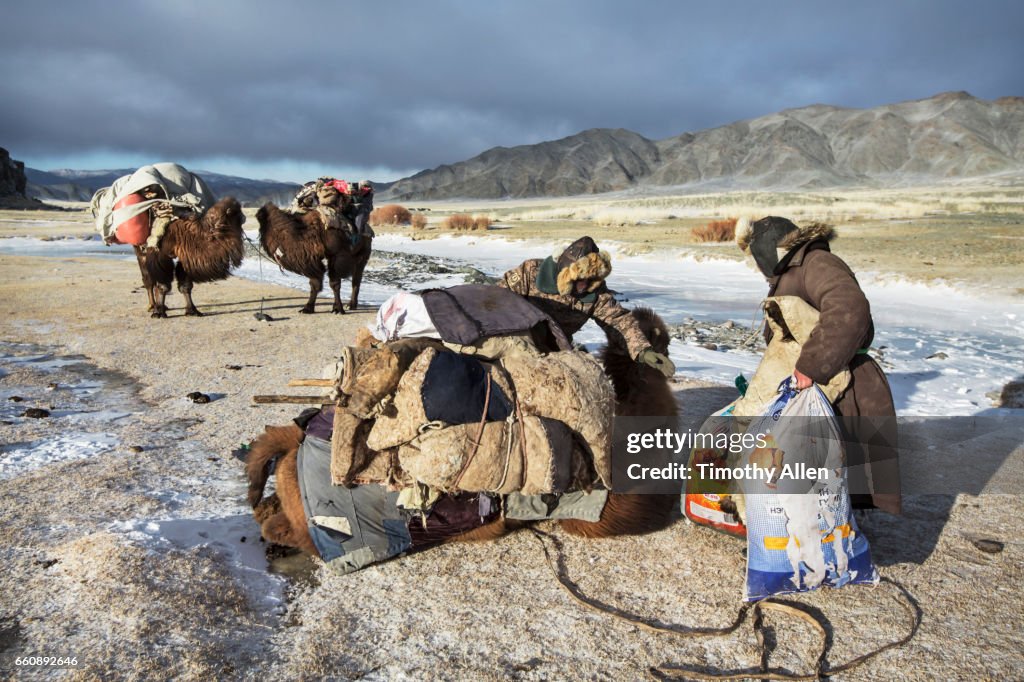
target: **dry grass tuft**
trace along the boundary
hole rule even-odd
[[[472,216],[468,214],[455,214],[445,218],[442,222],[442,228],[446,230],[461,231],[487,230],[493,222],[489,216],[483,215]]]
[[[369,221],[371,225],[375,227],[386,225],[403,225],[410,224],[412,217],[410,211],[401,205],[393,204],[389,204],[376,209],[371,213]]]
[[[449,230],[462,231],[471,229],[473,225],[473,221],[471,216],[467,214],[454,214],[447,217],[442,220],[442,229]]]
[[[735,229],[737,218],[728,218],[730,219],[712,221],[703,226],[695,227],[691,229],[691,234],[696,242],[731,242],[735,237]]]
[[[421,230],[425,228],[428,222],[426,216],[420,213],[412,214],[410,222],[412,229],[417,230]]]

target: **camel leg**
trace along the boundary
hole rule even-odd
[[[155,303],[153,289],[153,282],[146,267],[145,258],[142,248],[137,245],[133,247],[137,258],[137,262],[142,276],[143,287],[146,291],[148,299],[148,306],[147,311],[152,313],[155,309]]]
[[[323,272],[317,277],[309,277],[310,289],[309,298],[305,306],[299,309],[299,312],[303,314],[313,314],[315,309],[315,303],[318,296],[323,287]]]
[[[191,294],[193,287],[193,282],[184,270],[180,262],[175,266],[175,277],[178,283],[178,289],[185,299],[186,304],[185,311],[185,316],[204,316],[194,305]]]
[[[339,314],[344,314],[345,312],[340,299],[340,294],[341,278],[340,271],[341,261],[345,256],[339,255],[328,261],[328,279],[333,295],[332,313]]]
[[[156,282],[151,289],[154,300],[154,307],[150,317],[155,318],[167,318],[167,308],[165,304],[165,299],[170,290],[170,285],[162,282]]]
[[[167,318],[167,308],[165,302],[166,295],[170,292],[174,276],[174,264],[173,260],[162,255],[151,251],[145,255],[145,263],[152,285],[151,289],[154,301],[151,317],[156,318]]]
[[[356,310],[358,298],[362,277],[371,252],[371,239],[366,239],[365,253],[360,255],[355,264],[351,279],[351,294],[349,304],[349,311]]]

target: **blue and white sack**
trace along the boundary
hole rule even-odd
[[[788,378],[780,384],[778,395],[751,424],[746,433],[759,437],[758,444],[744,452],[742,456],[748,473],[744,479],[748,547],[746,600],[752,601],[773,595],[809,591],[823,585],[838,587],[853,583],[878,584],[879,575],[871,559],[868,542],[858,529],[852,514],[846,479],[845,458],[841,433],[829,401],[817,386],[801,391],[793,389]]]

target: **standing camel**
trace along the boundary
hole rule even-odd
[[[362,276],[372,250],[372,237],[358,233],[349,219],[330,207],[323,207],[298,214],[284,211],[272,203],[266,203],[258,212],[260,243],[263,251],[283,269],[309,278],[310,292],[306,305],[299,309],[299,313],[310,314],[314,313],[316,299],[323,287],[323,278],[326,271],[333,294],[332,313],[344,314],[340,293],[341,279],[351,278],[352,285],[348,309],[356,310]]]
[[[191,294],[193,285],[225,279],[230,275],[231,269],[241,264],[244,253],[242,224],[246,221],[239,202],[232,197],[225,197],[201,215],[192,215],[171,220],[156,248],[138,245],[134,248],[149,301],[149,309],[153,318],[167,318],[165,299],[175,278],[186,302],[185,316],[203,316],[194,304]]]

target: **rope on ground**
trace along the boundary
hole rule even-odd
[[[727,672],[709,672],[684,666],[665,664],[650,668],[649,672],[655,679],[666,680],[697,679],[702,680],[739,680],[755,678],[766,680],[817,681],[829,676],[852,670],[890,649],[905,645],[915,636],[921,623],[923,612],[915,599],[903,585],[886,577],[881,582],[892,585],[898,593],[892,597],[906,610],[910,620],[910,628],[906,635],[842,664],[823,669],[829,649],[828,631],[820,619],[803,608],[799,602],[769,598],[746,604],[740,608],[734,621],[725,627],[689,627],[676,624],[666,624],[627,612],[586,595],[568,574],[562,540],[551,534],[531,527],[531,531],[542,547],[548,564],[559,583],[574,600],[589,608],[650,631],[683,637],[726,636],[738,630],[752,609],[754,616],[752,623],[760,660],[758,669]],[[789,672],[768,667],[769,654],[763,631],[763,617],[768,610],[803,620],[817,632],[820,640],[819,651],[812,672],[803,674]],[[544,539],[549,539],[554,547],[553,553]]]
[[[243,232],[243,237],[256,252],[258,261],[259,273],[259,280],[261,284],[265,284],[263,269],[263,252],[261,246],[255,242]],[[260,321],[266,321],[266,316],[264,312],[264,308],[265,296],[261,295],[260,307],[258,312],[253,316]]]

